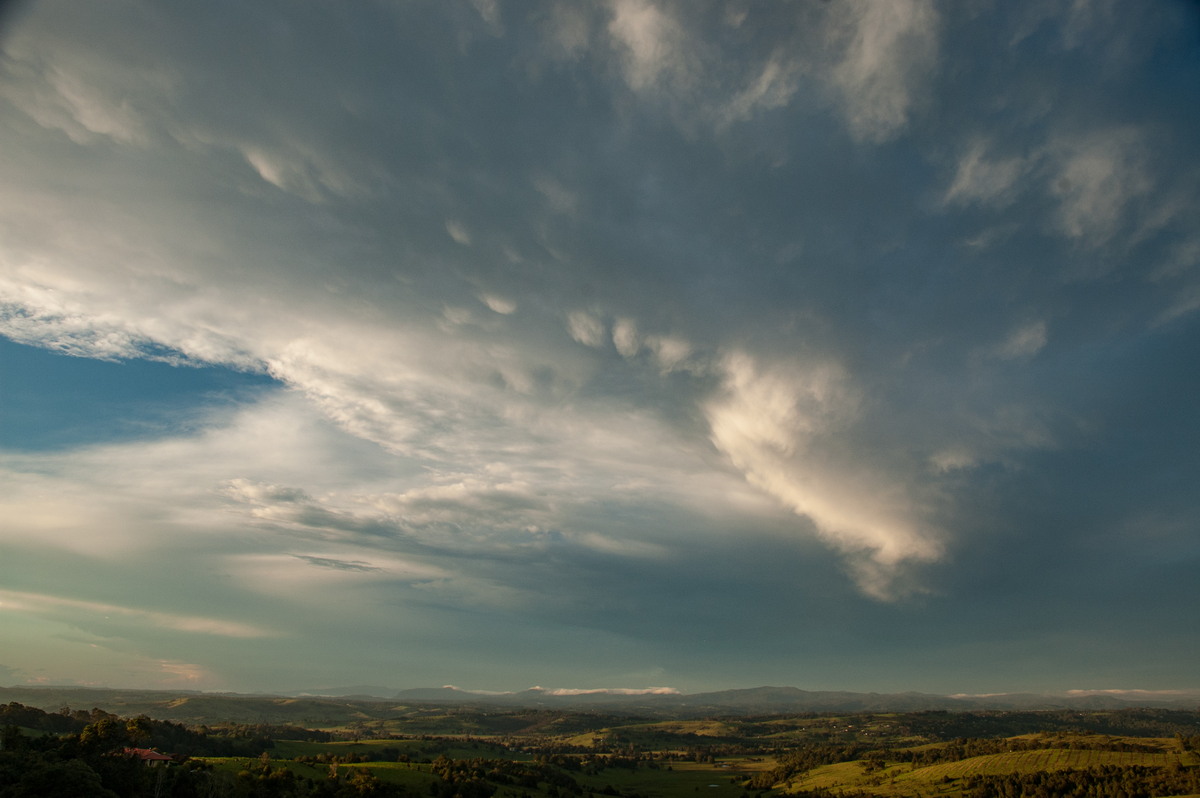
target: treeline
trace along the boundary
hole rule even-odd
[[[225,773],[214,773],[221,778],[209,786],[205,798],[218,796],[236,798],[419,798],[417,794],[400,785],[389,784],[381,781],[366,769],[341,770],[336,764],[331,765],[327,779],[313,779],[297,775],[290,769],[283,767],[273,767],[265,753],[257,763],[242,770],[232,777]],[[173,793],[155,793],[155,797],[162,794],[177,795]]]
[[[1042,771],[1028,774],[974,775],[964,778],[962,795],[966,798],[1154,798],[1158,796],[1200,794],[1200,776],[1195,768],[1159,768],[1140,766],[1103,766],[1094,768]],[[856,790],[820,788],[789,792],[789,798],[875,798],[874,794]]]
[[[886,754],[884,750],[857,744],[851,744],[843,746],[819,744],[803,746],[778,757],[776,768],[758,772],[749,779],[746,786],[756,790],[765,790],[818,767],[872,757],[877,760]]]
[[[436,798],[490,798],[500,785],[544,792],[553,798],[557,796],[583,796],[584,790],[571,776],[545,761],[523,762],[501,759],[476,759],[454,760],[441,756],[431,764],[431,772],[442,780],[430,786],[430,795]]]
[[[153,720],[146,717],[124,718],[100,710],[51,713],[18,704],[10,704],[0,708],[0,798],[145,798],[168,795],[178,798],[215,798],[223,795],[238,798],[418,798],[400,786],[385,784],[365,770],[341,772],[334,765],[329,778],[305,779],[282,767],[272,767],[264,747],[274,744],[255,727],[225,728],[226,732],[244,736],[216,737],[171,722]],[[259,761],[237,773],[219,772],[193,756],[238,756],[258,748]],[[127,749],[153,747],[174,753],[171,764],[149,767]]]
[[[258,755],[266,738],[233,738],[213,737],[172,722],[155,720],[143,715],[136,718],[126,719],[99,709],[71,711],[65,708],[57,713],[49,713],[37,708],[25,706],[14,702],[0,707],[0,725],[9,735],[22,728],[48,735],[79,735],[98,736],[103,739],[121,739],[142,747],[159,747],[189,756],[210,755]]]
[[[164,749],[187,756],[256,756],[264,751],[273,749],[276,738],[327,742],[337,738],[332,733],[289,726],[257,724],[223,724],[192,729],[182,724],[150,718],[143,714],[129,720],[97,708],[73,711],[66,707],[53,714],[38,708],[11,702],[0,707],[0,728],[15,727],[54,735],[81,733],[86,727],[101,724],[129,725],[140,746]]]
[[[1163,753],[1163,749],[1157,745],[1107,737],[1062,736],[1031,739],[1009,739],[961,738],[938,747],[909,749],[871,746],[855,743],[844,745],[815,744],[803,746],[779,756],[775,768],[757,773],[745,782],[749,789],[764,790],[798,777],[815,768],[843,762],[862,761],[867,771],[883,770],[887,762],[910,764],[914,769],[982,756],[1044,749],[1095,750],[1122,752]],[[1200,738],[1177,735],[1176,740],[1182,751],[1200,750]]]
[[[51,713],[14,703],[0,708],[0,798],[145,798],[168,795],[178,798],[404,798],[490,798],[503,786],[554,798],[579,798],[586,791],[567,771],[595,772],[607,768],[637,768],[643,757],[608,755],[583,757],[558,754],[539,754],[533,762],[483,758],[450,759],[441,754],[428,765],[436,779],[422,792],[383,782],[366,769],[352,766],[370,761],[403,761],[410,758],[397,747],[384,747],[374,756],[352,752],[295,757],[294,762],[328,767],[326,778],[308,778],[272,762],[268,753],[275,745],[269,733],[284,730],[290,740],[315,736],[307,730],[244,725],[192,728],[146,717],[124,718],[99,710]],[[174,753],[172,764],[148,768],[129,748],[153,748]],[[246,766],[239,772],[218,771],[195,756],[247,757]],[[618,792],[609,786],[601,794],[615,796]]]
[[[143,725],[134,720],[103,718],[93,724],[87,724],[77,733],[26,736],[16,725],[6,725],[0,733],[0,798],[55,798],[71,796],[87,796],[97,798],[139,798],[160,793],[186,798],[209,796],[208,786],[211,780],[203,765],[193,760],[155,769],[145,767],[138,758],[124,754],[124,749],[145,740]]]
[[[1107,711],[1047,710],[1029,711],[984,711],[962,712],[934,711],[906,713],[893,718],[903,733],[944,741],[960,738],[1007,737],[1030,733],[1060,731],[1142,737],[1170,737],[1178,735],[1195,735],[1200,725],[1200,711],[1137,708]]]
[[[1095,750],[1121,752],[1162,753],[1162,748],[1156,745],[1129,742],[1125,740],[1102,737],[1085,737],[1064,736],[1058,737],[1027,739],[961,739],[936,748],[891,751],[887,756],[894,761],[907,762],[918,768],[943,763],[959,761],[973,757],[1005,753],[1051,749],[1080,750]]]
[[[969,776],[965,782],[965,798],[1151,798],[1155,796],[1195,794],[1200,792],[1200,772],[1195,768],[1170,767],[1162,768],[1139,766],[1104,766],[1096,768],[1043,771],[1031,774],[985,775]]]

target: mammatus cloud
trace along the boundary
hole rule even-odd
[[[792,103],[799,92],[828,92],[854,138],[877,143],[894,137],[906,126],[914,108],[920,105],[931,73],[937,64],[940,20],[931,1],[913,0],[882,4],[854,1],[821,6],[789,8],[787,13],[765,7],[726,9],[717,26],[706,26],[697,21],[713,14],[696,14],[692,5],[644,0],[611,0],[606,31],[626,85],[638,96],[666,103],[677,122],[690,131],[700,124],[721,131]],[[555,53],[565,50],[577,56],[593,41],[586,14],[558,15],[548,28]],[[735,46],[738,30],[764,24],[771,28],[772,46],[750,59]]]
[[[509,315],[517,311],[517,302],[507,298],[494,295],[485,295],[480,298],[487,306],[491,310],[502,315]]]
[[[143,110],[92,79],[74,58],[64,62],[45,58],[43,53],[24,53],[8,67],[26,79],[5,83],[0,95],[20,107],[43,128],[60,131],[76,144],[88,145],[107,138],[119,144],[138,145],[147,143],[151,134],[144,121]],[[159,92],[170,90],[171,76],[164,73],[149,73],[127,65],[120,73],[120,80],[127,85],[131,83]]]
[[[585,432],[590,423],[618,419],[628,407],[590,405],[585,397],[612,349],[625,361],[621,379],[688,378],[675,413],[703,417],[712,444],[751,485],[813,523],[821,537],[850,558],[863,590],[880,597],[900,593],[889,582],[905,565],[939,558],[938,534],[927,529],[904,478],[870,466],[871,456],[832,444],[839,431],[854,424],[855,378],[832,357],[813,368],[734,349],[709,329],[706,345],[667,322],[602,299],[525,298],[533,284],[490,289],[469,261],[491,231],[460,203],[424,220],[438,235],[409,261],[444,263],[449,276],[422,273],[407,262],[354,273],[359,282],[340,283],[330,268],[358,268],[341,242],[360,233],[333,210],[359,196],[367,161],[329,143],[305,116],[296,114],[288,137],[187,115],[168,99],[188,74],[138,85],[143,102],[122,105],[112,99],[126,75],[107,57],[86,81],[88,58],[68,59],[62,79],[28,46],[15,48],[14,61],[25,76],[9,99],[32,121],[86,147],[100,137],[133,151],[169,156],[189,147],[238,153],[255,179],[320,208],[323,234],[302,251],[268,247],[222,217],[197,217],[195,231],[166,226],[147,232],[138,248],[120,240],[93,253],[72,241],[103,240],[104,218],[76,214],[69,197],[48,201],[46,217],[62,220],[62,228],[5,253],[0,331],[15,340],[108,360],[141,357],[217,364],[271,374],[351,434],[429,469],[429,483],[373,492],[375,508],[325,497],[287,502],[272,496],[249,516],[331,538],[471,526],[487,517],[504,530],[553,528],[572,475],[614,456]],[[733,39],[714,36],[674,5],[622,0],[577,13],[558,10],[545,19],[559,44],[577,57],[611,60],[631,92],[666,95],[704,120],[745,120],[796,100],[804,80],[832,86],[852,138],[869,146],[905,131],[941,54],[939,13],[930,2],[843,3],[808,11],[780,28],[778,45],[748,54],[732,47],[734,32],[756,23],[752,13],[722,17],[718,25]],[[1147,192],[1147,160],[1138,130],[1108,127],[1084,137],[1077,149],[1064,136],[1031,148],[1037,158],[1008,154],[976,133],[965,144],[942,200],[947,206],[1005,207],[1033,170],[1059,205],[1054,229],[1074,240],[1118,224]],[[558,214],[577,217],[589,187],[556,179],[541,166],[521,180]],[[1023,322],[989,354],[1000,360],[1026,361],[1048,346],[1046,321]],[[962,469],[981,458],[979,445],[940,448],[931,458],[939,474]],[[249,196],[242,172],[210,176],[212,190],[231,198]],[[257,257],[203,248],[197,238],[240,246]],[[668,424],[641,416],[655,436],[671,437]],[[982,424],[999,428],[1018,411],[1003,410]],[[611,535],[574,529],[578,540],[612,541]],[[500,22],[496,6],[478,9],[489,26]],[[399,185],[398,164],[386,175],[381,184]],[[604,283],[598,268],[578,285]],[[223,262],[253,263],[232,273]],[[108,117],[88,109],[115,105]],[[256,200],[250,205],[269,214],[270,204]],[[308,269],[315,279],[290,279]]]
[[[578,342],[587,346],[594,348],[600,347],[604,342],[604,326],[602,321],[594,315],[585,311],[573,311],[568,316],[568,327],[571,337]]]

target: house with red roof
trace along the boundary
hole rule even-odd
[[[159,752],[153,749],[143,748],[130,748],[128,747],[123,750],[125,755],[138,758],[144,764],[149,767],[154,767],[173,762],[174,758],[170,755]]]

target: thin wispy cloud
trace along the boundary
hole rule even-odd
[[[48,615],[65,614],[92,616],[94,623],[116,619],[136,623],[145,623],[167,630],[186,633],[243,638],[255,638],[271,636],[273,631],[236,621],[198,616],[180,615],[142,608],[129,607],[49,595],[4,590],[0,592],[0,607],[9,612],[26,612]]]

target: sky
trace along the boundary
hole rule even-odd
[[[1200,689],[1200,490],[1200,11],[1194,3],[681,0],[160,3],[147,0],[36,0],[5,8],[0,33],[0,682],[251,691],[308,690],[350,685],[714,690],[771,684],[813,689],[957,693]]]

